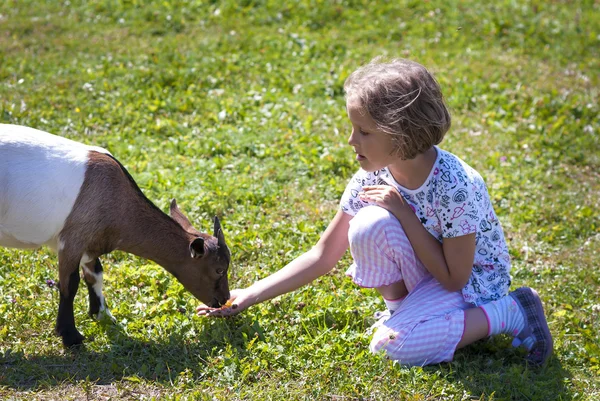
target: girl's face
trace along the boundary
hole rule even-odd
[[[369,115],[364,112],[359,102],[350,98],[347,102],[347,110],[348,116],[352,124],[352,132],[347,142],[353,147],[356,154],[356,159],[365,171],[372,172],[379,170],[389,165],[398,160],[398,157],[393,155],[394,145],[390,135],[378,129],[376,124]]]

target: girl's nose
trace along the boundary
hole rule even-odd
[[[352,129],[351,133],[348,139],[348,144],[352,146],[354,146],[356,143],[356,138],[355,131],[356,130]]]

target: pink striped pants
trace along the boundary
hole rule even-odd
[[[461,292],[450,292],[444,289],[438,281],[432,277],[417,257],[399,221],[386,209],[376,206],[368,206],[360,210],[350,222],[349,236],[350,248],[354,262],[347,272],[354,282],[362,287],[375,288],[403,280],[409,292],[399,308],[374,334],[370,346],[372,353],[384,352],[391,358],[405,365],[420,366],[451,361],[464,330],[464,310],[474,306],[464,301]]]

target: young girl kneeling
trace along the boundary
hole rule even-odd
[[[423,365],[451,361],[456,350],[487,336],[505,333],[514,337],[513,345],[523,345],[528,351],[527,360],[535,364],[543,364],[552,352],[552,341],[539,296],[533,289],[525,287],[510,292],[510,259],[503,232],[482,177],[461,159],[437,146],[450,127],[451,120],[438,83],[425,67],[409,60],[396,60],[386,63],[375,60],[350,75],[345,84],[348,117],[353,125],[349,141],[361,167],[350,181],[342,197],[339,210],[316,245],[277,272],[247,288],[232,291],[233,306],[224,309],[198,308],[199,315],[226,316],[238,313],[252,305],[296,289],[329,272],[349,248],[354,261],[347,273],[357,285],[378,289],[388,309],[379,317],[370,347],[373,352],[385,352],[389,357],[407,365]]]

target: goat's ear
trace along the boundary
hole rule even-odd
[[[189,231],[191,228],[193,231],[193,226],[186,216],[180,211],[177,205],[176,199],[172,199],[170,206],[170,215],[184,230]]]
[[[214,231],[213,236],[217,238],[218,242],[219,247],[227,247],[222,229],[221,228],[220,222],[217,216],[215,216],[214,219]]]
[[[199,237],[195,239],[190,243],[190,253],[192,258],[199,258],[203,256],[205,251],[204,246],[204,239]]]

